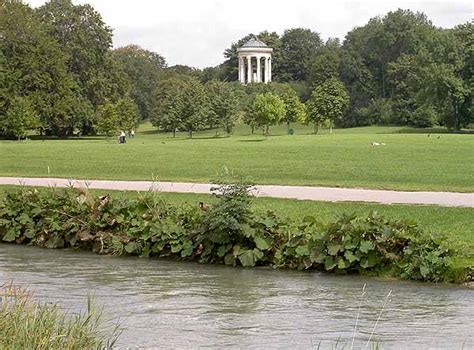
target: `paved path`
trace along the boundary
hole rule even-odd
[[[379,190],[319,187],[264,185],[256,186],[255,194],[260,197],[287,198],[291,199],[338,202],[339,201],[372,202],[386,204],[414,204],[435,205],[451,207],[474,207],[474,193],[434,192],[410,192]],[[210,193],[211,184],[137,181],[85,180],[72,180],[56,178],[34,178],[0,177],[0,185],[17,185],[21,184],[29,186],[54,187],[87,187],[93,189],[139,191],[155,190],[165,192],[192,193]]]

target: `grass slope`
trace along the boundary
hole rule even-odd
[[[208,182],[224,167],[240,174],[248,175],[256,184],[315,185],[395,189],[474,192],[474,135],[429,133],[443,130],[420,130],[397,127],[370,127],[336,130],[331,136],[325,131],[320,135],[310,135],[311,127],[296,126],[296,136],[285,136],[286,126],[272,127],[273,136],[266,139],[259,134],[251,135],[247,126],[239,126],[233,136],[214,138],[214,131],[198,133],[191,141],[183,132],[174,140],[170,134],[157,133],[146,123],[135,138],[124,145],[117,144],[115,139],[92,138],[61,140],[37,140],[25,142],[0,141],[0,176],[66,177],[100,179],[131,179],[173,181]],[[372,142],[385,142],[385,146],[371,147]]]

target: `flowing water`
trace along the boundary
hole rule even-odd
[[[474,327],[474,291],[458,286],[392,281],[356,276],[338,276],[311,272],[283,271],[261,268],[250,269],[153,259],[107,257],[84,252],[46,249],[0,244],[0,283],[12,280],[32,290],[39,299],[57,303],[71,312],[84,310],[88,294],[92,293],[98,303],[104,306],[106,315],[121,325],[123,332],[119,340],[119,347],[193,348],[197,347],[232,348],[339,348],[350,349],[355,325],[359,313],[357,330],[354,349],[364,348],[382,309],[382,314],[372,338],[384,349],[474,349],[473,331]],[[359,302],[364,284],[367,288],[358,314]],[[391,294],[384,309],[384,303],[390,290]]]

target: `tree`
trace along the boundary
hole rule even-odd
[[[191,139],[194,131],[202,130],[205,127],[207,118],[211,111],[209,98],[202,84],[195,78],[185,76],[181,76],[162,81],[157,87],[155,94],[155,101],[153,111],[152,124],[165,130],[169,130],[173,131],[173,138],[177,128],[184,129],[188,132]]]
[[[2,66],[3,76],[2,87],[4,100],[2,108],[7,108],[9,104],[8,100],[18,96],[28,96],[29,101],[40,119],[40,129],[54,135],[64,136],[71,132],[82,116],[86,108],[78,93],[78,88],[67,71],[67,56],[62,51],[56,40],[48,34],[47,26],[40,21],[32,8],[18,1],[4,1],[0,7],[0,48],[4,62]]]
[[[305,118],[305,113],[306,113],[304,104],[300,100],[295,90],[288,84],[279,84],[275,83],[272,84],[274,92],[285,102],[285,114],[281,121],[282,122],[286,122],[287,126],[287,132],[289,133],[290,128],[290,124],[299,121],[304,121],[306,117]]]
[[[183,126],[183,116],[184,100],[183,95],[185,88],[185,82],[182,80],[175,77],[160,81],[157,86],[154,92],[154,98],[152,101],[152,115],[150,121],[156,127],[166,131],[173,131],[173,137],[175,137],[177,129],[181,129]]]
[[[191,78],[186,81],[182,97],[182,104],[183,108],[181,117],[185,128],[188,132],[191,139],[193,136],[193,132],[204,129],[207,116],[211,111],[209,97],[203,85],[196,79]]]
[[[130,95],[138,106],[140,119],[145,120],[151,118],[151,108],[154,89],[163,74],[163,70],[166,66],[166,61],[161,55],[144,49],[136,45],[129,45],[113,50],[113,56],[119,63],[131,81],[132,87]]]
[[[127,130],[129,131],[137,128],[139,121],[139,111],[137,106],[133,99],[129,97],[125,97],[118,100],[115,105],[118,122],[118,126],[120,130]]]
[[[329,39],[325,45],[319,49],[314,59],[310,64],[309,71],[308,82],[312,90],[318,85],[331,78],[339,78],[339,74],[341,57],[341,47],[338,39]]]
[[[104,23],[100,14],[90,5],[74,5],[71,0],[51,0],[44,5],[37,9],[37,14],[48,29],[48,34],[57,41],[67,58],[67,68],[69,77],[73,79],[77,98],[75,106],[79,103],[84,104],[80,108],[74,107],[71,116],[74,125],[70,127],[69,133],[76,127],[80,127],[85,134],[93,132],[94,128],[94,120],[93,116],[98,107],[110,101],[115,102],[119,99],[129,94],[131,84],[128,77],[122,69],[121,65],[113,58],[110,49],[112,45],[112,30]]]
[[[293,29],[286,30],[281,38],[281,60],[280,64],[281,78],[282,81],[300,81],[307,80],[309,72],[309,67],[322,43],[319,34],[308,29],[302,28],[295,28]]]
[[[269,126],[276,124],[285,116],[286,110],[284,101],[272,92],[268,92],[264,94],[258,94],[255,98],[252,107],[252,112],[259,126],[265,126],[265,135],[268,136]]]
[[[315,88],[307,105],[308,121],[314,122],[315,129],[315,133],[317,133],[319,125],[323,120],[329,120],[330,124],[330,131],[332,134],[332,126],[334,121],[340,119],[346,111],[349,104],[349,96],[342,82],[336,79],[331,78]]]
[[[19,140],[26,137],[29,130],[32,130],[38,127],[39,121],[37,116],[33,108],[27,98],[23,97],[15,97],[11,102],[9,107],[4,117],[0,119],[0,129],[2,130],[2,134],[17,137]]]
[[[230,84],[216,81],[211,81],[206,84],[206,88],[209,98],[211,111],[210,115],[215,115],[217,124],[222,127],[228,135],[232,132],[240,107],[240,103],[236,92]]]
[[[96,127],[98,132],[105,135],[107,137],[112,136],[110,135],[116,134],[119,129],[119,125],[116,105],[110,102],[108,102],[103,105],[99,106],[97,114],[99,118],[98,119]]]

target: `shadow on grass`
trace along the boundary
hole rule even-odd
[[[474,134],[474,130],[464,129],[457,132],[452,131],[445,128],[402,128],[402,129],[393,132],[395,133],[412,134]]]
[[[103,136],[88,136],[80,137],[74,136],[63,138],[62,138],[55,136],[47,136],[33,135],[28,137],[29,140],[36,141],[89,141],[94,140],[111,141],[117,141],[117,138],[113,137],[110,137],[106,138]]]

